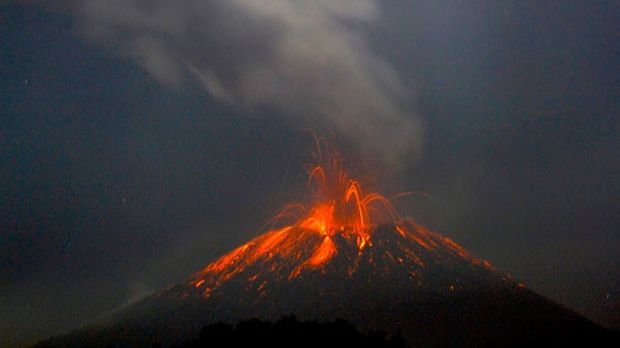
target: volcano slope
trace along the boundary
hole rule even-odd
[[[408,345],[414,347],[443,346],[475,347],[486,346],[515,346],[527,344],[583,344],[599,346],[618,346],[618,335],[601,327],[529,290],[509,276],[494,269],[490,263],[474,256],[447,237],[431,231],[411,220],[401,220],[397,223],[381,225],[365,233],[344,227],[328,231],[319,222],[308,219],[298,224],[270,231],[237,248],[208,265],[185,281],[155,294],[96,324],[70,334],[41,342],[38,347],[103,346],[150,346],[155,342],[166,344],[180,343],[196,337],[201,327],[218,322],[233,323],[251,318],[275,320],[284,315],[294,315],[302,320],[330,321],[336,319],[348,320],[362,330],[381,330],[391,334],[400,334]]]

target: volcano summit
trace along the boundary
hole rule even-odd
[[[318,165],[310,167],[308,185],[312,193],[307,201],[286,205],[270,223],[272,228],[214,261],[182,282],[155,294],[90,327],[68,335],[43,342],[39,346],[149,346],[156,342],[165,344],[180,343],[196,336],[201,327],[218,322],[235,322],[251,318],[274,320],[284,315],[295,315],[303,320],[327,321],[337,319],[347,320],[362,330],[381,330],[393,335],[400,334],[409,346],[512,346],[535,343],[562,343],[607,344],[619,340],[617,336],[531,291],[508,275],[497,270],[488,262],[473,255],[449,238],[428,229],[409,218],[401,218],[388,199],[377,193],[364,193],[360,183],[344,172],[340,155],[329,148],[324,140],[316,139]]]

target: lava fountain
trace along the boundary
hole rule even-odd
[[[398,263],[411,268],[409,273],[413,277],[421,272],[416,268],[426,267],[416,250],[439,251],[464,259],[475,266],[492,270],[492,266],[488,262],[475,257],[450,239],[429,230],[408,219],[402,219],[389,199],[377,192],[364,192],[361,181],[348,174],[344,167],[342,157],[338,151],[330,147],[326,139],[312,135],[316,145],[315,155],[316,163],[309,167],[307,186],[308,198],[302,201],[286,204],[267,224],[269,230],[223,256],[192,276],[187,285],[207,298],[224,284],[234,279],[243,278],[244,282],[254,284],[257,292],[265,294],[268,281],[264,273],[269,273],[269,279],[293,280],[305,272],[321,271],[337,254],[354,247],[357,255],[355,260],[350,260],[347,272],[350,276],[356,272],[365,250],[373,247],[373,234],[379,224],[391,224],[390,232],[407,243],[397,242],[402,250],[388,254]]]

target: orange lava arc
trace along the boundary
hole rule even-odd
[[[308,182],[308,191],[312,193],[309,204],[293,203],[287,205],[270,221],[274,224],[285,218],[296,218],[296,222],[290,226],[312,231],[327,238],[321,245],[311,263],[318,264],[327,259],[333,254],[328,239],[339,232],[349,238],[354,237],[360,251],[366,246],[370,244],[370,232],[374,225],[375,218],[387,218],[391,221],[397,221],[399,217],[396,210],[387,198],[376,192],[364,192],[360,181],[351,177],[344,168],[342,158],[339,152],[329,147],[328,142],[324,138],[314,136],[316,151],[317,164],[310,168]]]

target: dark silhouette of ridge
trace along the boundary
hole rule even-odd
[[[387,348],[406,348],[404,342],[400,336],[388,337],[386,333],[373,331],[362,333],[351,324],[343,320],[321,323],[314,321],[298,321],[294,315],[289,317],[283,317],[275,323],[253,319],[239,322],[235,325],[224,323],[218,323],[206,326],[200,330],[199,338],[171,347],[180,348],[206,348],[251,347],[249,346],[274,348],[295,347],[306,348],[329,347]],[[153,345],[163,347],[160,343]]]

